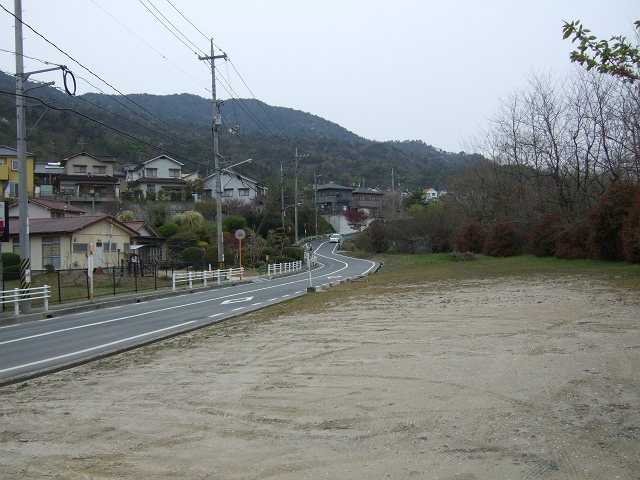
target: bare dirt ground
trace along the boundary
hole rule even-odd
[[[388,285],[388,293],[364,294],[348,300],[330,302],[321,314],[294,311],[265,320],[253,314],[143,350],[0,390],[0,478],[112,478],[312,479],[325,478],[366,479],[640,479],[640,300],[635,295],[586,278],[559,279],[455,280],[437,284]]]

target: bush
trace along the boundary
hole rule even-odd
[[[20,279],[20,265],[11,265],[7,266],[4,266],[3,273],[3,277],[5,281],[18,280]]]
[[[514,221],[507,219],[497,223],[487,235],[483,249],[483,253],[490,256],[499,257],[504,257],[515,256],[521,254],[524,243],[524,235],[517,227]]]
[[[17,254],[10,252],[6,252],[1,254],[2,261],[5,268],[9,266],[18,265],[20,264],[20,256]]]
[[[589,224],[591,231],[591,241],[593,254],[597,258],[605,260],[623,260],[624,256],[622,251],[621,232],[624,220],[633,204],[634,198],[640,191],[640,186],[632,182],[627,181],[615,182],[608,191],[600,198],[598,202],[588,213]]]
[[[562,219],[560,215],[556,214],[548,214],[543,217],[532,229],[530,236],[530,244],[533,255],[539,257],[547,257],[555,255],[557,237],[562,227]]]
[[[283,248],[283,256],[290,258],[294,260],[303,260],[304,258],[304,251],[302,247],[298,246],[288,246]]]
[[[584,220],[576,222],[561,230],[558,233],[555,246],[555,257],[559,259],[584,259],[589,257],[589,239],[590,235],[588,223]]]
[[[45,271],[48,273],[54,273],[55,271],[55,266],[52,264],[46,264],[45,266],[44,264]]]
[[[222,222],[223,226],[223,230],[229,232],[234,232],[239,229],[247,229],[247,221],[244,216],[238,215],[230,215],[223,218]]]
[[[470,252],[453,252],[449,254],[449,259],[452,261],[473,261],[478,259],[478,257],[474,254]]]
[[[176,256],[180,254],[184,249],[191,247],[196,247],[200,239],[197,234],[190,232],[180,232],[170,237],[167,241],[167,247],[170,256]]]
[[[158,233],[163,237],[167,238],[172,236],[176,234],[180,231],[180,227],[177,223],[173,222],[168,222],[158,228]]]
[[[640,193],[635,196],[632,205],[629,210],[628,214],[624,220],[621,232],[621,245],[623,257],[627,261],[636,263],[640,262]]]
[[[188,247],[181,252],[181,259],[185,264],[194,266],[196,268],[201,268],[203,263],[203,259],[205,251],[201,248],[195,247]]]
[[[364,231],[356,236],[354,240],[355,245],[357,248],[375,253],[383,253],[389,251],[390,243],[387,238],[385,230],[385,224],[380,220],[373,220]]]
[[[465,252],[480,253],[482,252],[487,235],[487,230],[479,223],[475,221],[470,221],[465,226],[459,236],[456,245],[456,250],[460,252]]]

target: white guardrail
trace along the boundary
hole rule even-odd
[[[268,275],[273,275],[290,273],[296,271],[302,270],[302,261],[291,262],[274,264],[268,264]]]
[[[188,283],[188,288],[191,289],[194,282],[201,282],[204,287],[208,287],[208,280],[214,281],[219,285],[224,281],[231,281],[235,278],[238,278],[241,282],[243,278],[244,268],[233,268],[222,270],[209,270],[180,273],[173,273],[172,280],[172,290],[176,292],[176,285],[180,283]]]
[[[24,300],[30,300],[43,299],[44,311],[48,311],[48,300],[51,295],[51,287],[47,285],[40,287],[35,287],[23,289],[17,288],[17,287],[12,290],[0,291],[0,304],[14,303],[14,314],[18,316],[20,302]]]

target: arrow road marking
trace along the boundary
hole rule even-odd
[[[253,299],[253,295],[248,297],[232,299],[229,299],[222,302],[221,304],[227,304],[236,303],[245,302],[249,301]]]

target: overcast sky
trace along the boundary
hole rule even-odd
[[[562,39],[563,20],[581,20],[600,38],[621,34],[634,37],[632,22],[640,18],[640,0],[505,0],[463,1],[407,0],[234,0],[22,0],[23,20],[43,37],[24,27],[24,54],[39,60],[25,59],[25,72],[49,68],[38,60],[67,65],[78,78],[78,94],[90,91],[116,92],[93,74],[121,92],[158,94],[191,93],[210,99],[211,77],[206,63],[197,58],[210,52],[210,37],[232,62],[216,61],[218,98],[256,98],[270,105],[305,111],[336,123],[370,140],[419,140],[448,151],[459,152],[497,110],[499,99],[524,86],[533,72],[565,76],[572,67],[568,59],[572,43]],[[0,70],[15,74],[14,17],[0,8]],[[32,75],[33,80],[53,80],[62,87],[60,73]],[[14,14],[14,0],[0,0],[2,7]],[[163,26],[150,11],[169,27]]]

